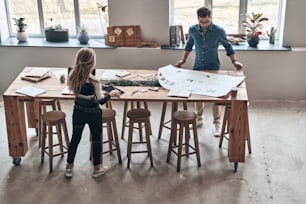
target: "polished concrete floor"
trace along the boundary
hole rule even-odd
[[[202,166],[198,169],[194,155],[183,159],[180,173],[176,173],[176,158],[172,154],[170,164],[166,163],[166,158],[169,135],[169,131],[164,130],[161,141],[157,139],[158,126],[160,118],[161,103],[150,103],[153,135],[151,139],[154,163],[154,168],[150,168],[149,159],[144,155],[132,155],[131,168],[127,169],[126,151],[127,139],[120,140],[123,162],[120,166],[116,156],[104,155],[104,165],[109,166],[109,172],[100,178],[92,179],[92,165],[89,159],[89,148],[88,127],[86,127],[77,153],[73,178],[69,180],[65,179],[63,174],[67,157],[54,159],[54,172],[49,175],[47,159],[42,165],[40,161],[40,152],[34,129],[28,129],[28,138],[29,150],[19,166],[15,166],[8,154],[4,109],[3,105],[0,105],[1,120],[0,124],[2,132],[0,142],[0,204],[20,203],[24,204],[41,203],[110,203],[114,204],[171,203],[179,204],[184,203],[234,204],[257,203],[271,204],[306,203],[305,189],[306,185],[306,101],[251,101],[249,107],[249,119],[253,154],[246,153],[246,163],[239,163],[238,170],[235,174],[233,164],[228,161],[227,154],[227,140],[222,148],[218,148],[219,140],[212,135],[212,122],[211,105],[206,105],[204,123],[199,129],[200,150]],[[71,102],[62,102],[63,108],[67,113],[67,122],[71,134]],[[119,134],[121,132],[122,106],[121,102],[113,104],[118,113],[117,117]]]

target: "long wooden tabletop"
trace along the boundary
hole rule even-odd
[[[135,86],[117,86],[125,92],[120,98],[114,98],[111,100],[122,100],[120,101],[129,100],[156,101],[178,101],[188,101],[197,102],[195,101],[211,102],[230,103],[232,99],[230,94],[219,98],[200,95],[196,94],[191,94],[190,98],[171,97],[167,96],[168,92],[169,91],[161,87],[160,86],[158,91],[152,91],[148,89],[153,87]],[[3,96],[16,96],[22,99],[28,100],[32,97],[25,96],[21,94],[16,93],[16,90],[24,86],[28,86],[28,85],[46,90],[46,93],[38,96],[35,98],[55,98],[65,100],[70,100],[75,97],[72,95],[63,95],[62,92],[66,85],[65,83],[60,83],[59,79],[51,72],[67,69],[68,68],[50,68],[51,77],[35,83],[27,81],[21,79],[21,77],[25,75],[34,69],[40,69],[37,67],[25,67],[23,71],[19,74],[15,80],[5,92]],[[157,74],[157,70],[153,70],[125,69],[127,71],[131,74],[121,79],[137,81],[138,80],[146,80],[146,76],[151,76]],[[238,88],[238,94],[235,100],[247,101],[248,99],[245,83],[243,82]],[[228,75],[243,75],[243,72],[239,71],[234,71],[222,70],[222,71],[213,72]],[[96,69],[96,76],[100,79],[103,74],[107,69]],[[146,92],[142,92],[139,90],[144,90],[145,88]],[[138,91],[134,94],[131,94],[135,91]]]

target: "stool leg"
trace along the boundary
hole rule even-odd
[[[61,125],[59,124],[60,125],[56,125],[58,139],[59,147],[61,155],[62,158],[64,155],[64,151],[62,137]]]
[[[45,162],[44,161],[45,146],[46,132],[46,123],[44,122],[42,122],[42,127],[41,142],[41,163]]]
[[[151,147],[150,138],[150,128],[149,119],[145,119],[145,127],[146,137],[146,141],[148,153],[149,159],[150,157],[151,167],[153,167],[153,160]]]
[[[126,121],[126,117],[128,116],[126,116],[128,105],[128,101],[125,101],[124,104],[123,114],[122,127],[121,135],[121,139],[124,139],[125,127],[127,126]]]
[[[58,109],[57,110],[61,111],[62,110],[61,107],[60,100],[56,100],[57,107]]]
[[[148,120],[149,130],[149,135],[152,135],[152,131],[151,124],[150,120]],[[144,108],[148,110],[149,110],[148,105],[146,101],[142,102],[144,103]]]
[[[167,107],[167,102],[163,102],[162,109],[161,117],[160,122],[158,135],[158,139],[160,139],[162,134],[162,132],[164,125],[165,115]]]
[[[49,124],[48,129],[48,143],[49,159],[49,172],[51,173],[53,170],[53,139],[52,130],[52,126],[53,125]]]
[[[129,123],[129,127],[128,140],[127,155],[128,159],[127,168],[131,167],[130,166],[131,154],[132,145],[133,129],[133,121],[130,120]]]
[[[140,122],[138,122],[138,126],[139,134],[140,141],[143,141],[142,126],[142,123]]]
[[[189,146],[190,132],[189,124],[185,124],[187,125],[184,125],[185,131],[185,147],[186,157],[189,157]]]
[[[171,126],[171,131],[169,143],[168,149],[167,160],[166,159],[167,163],[169,163],[172,150],[173,146],[174,143],[176,139],[176,135],[172,132],[176,132],[177,130],[177,125],[172,119]]]
[[[228,127],[229,122],[228,124],[229,114],[229,109],[228,105],[226,105],[224,113],[223,121],[222,126],[220,138],[219,143],[219,148],[223,147],[222,146],[223,141],[225,133],[225,128],[229,128]]]
[[[182,153],[182,147],[183,135],[184,127],[181,125],[180,124],[179,137],[178,151],[177,166],[177,172],[180,172],[181,159]]]
[[[113,140],[113,135],[112,131],[111,122],[107,122],[107,133],[108,141],[109,149],[109,153],[112,154],[113,152],[112,144]]]
[[[120,148],[118,137],[117,126],[116,128],[116,123],[115,119],[111,122],[113,129],[113,133],[115,134],[113,134],[115,142],[117,153],[118,158],[119,162],[120,165],[122,162]]]
[[[194,121],[192,125],[193,126],[194,140],[196,154],[197,158],[198,166],[199,167],[201,166],[200,155],[199,149],[198,136],[197,132],[196,121]]]

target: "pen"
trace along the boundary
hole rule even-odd
[[[140,90],[136,90],[132,92],[131,95],[131,96],[138,92]]]

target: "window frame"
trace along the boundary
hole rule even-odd
[[[31,34],[30,37],[45,37],[45,19],[43,9],[43,0],[36,0],[37,2],[37,7],[39,20],[40,30],[40,34]],[[74,7],[75,23],[75,30],[76,35],[71,35],[72,37],[76,37],[78,32],[78,28],[82,27],[81,26],[80,10],[79,1],[77,0],[73,0]],[[9,36],[15,36],[15,33],[13,32],[13,28],[10,21],[11,17],[11,12],[10,12],[8,0],[4,0],[5,8],[6,12],[8,29],[9,33]],[[91,38],[95,39],[99,38],[102,39],[105,37],[102,35],[91,35]]]
[[[243,14],[248,13],[248,0],[236,0],[239,1],[239,8],[238,29],[238,33],[245,33],[245,29],[240,22],[243,22],[241,21],[245,20],[245,16],[239,14]],[[281,28],[283,23],[282,22],[282,14],[284,9],[283,5],[285,1],[286,0],[279,0],[278,10],[277,25],[278,28]],[[174,25],[174,1],[176,0],[169,0],[170,6],[169,5],[170,11],[170,24],[173,25]],[[203,2],[203,6],[207,7],[207,8],[211,9],[211,10],[213,14],[213,1],[215,0],[202,0]],[[282,29],[277,29],[276,35],[278,40],[281,34],[280,31]]]

